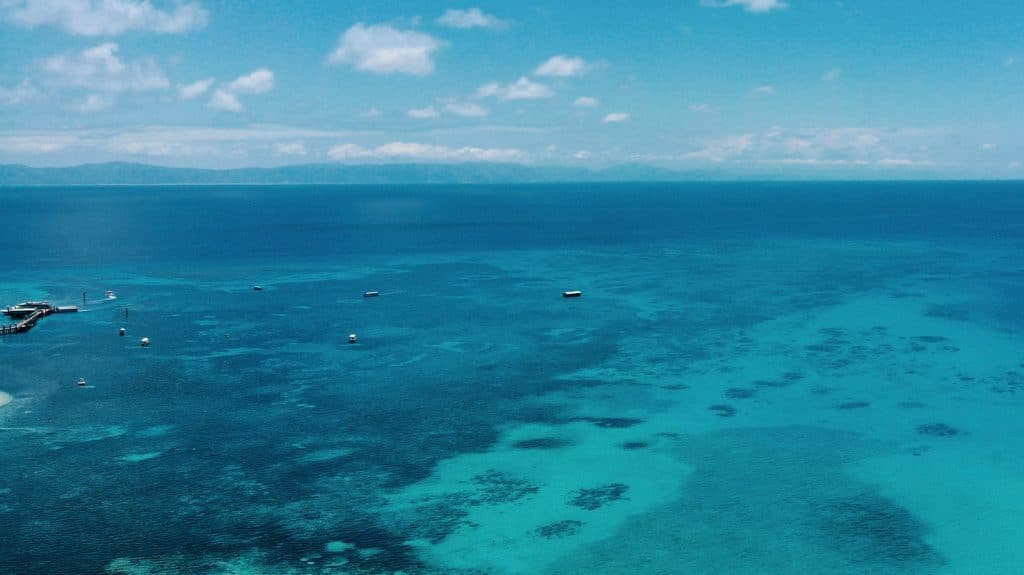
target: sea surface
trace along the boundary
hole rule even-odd
[[[860,183],[731,183],[460,186],[274,186],[0,187],[0,308],[29,299],[82,307],[80,313],[45,317],[31,333],[0,338],[0,574],[228,575],[373,574],[1021,574],[1024,563],[1024,183]]]

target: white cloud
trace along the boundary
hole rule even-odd
[[[608,114],[600,121],[603,123],[619,123],[627,121],[631,118],[630,114],[626,113],[617,112]]]
[[[238,97],[239,94],[262,94],[274,89],[274,75],[272,71],[266,68],[260,68],[250,73],[243,75],[220,87],[212,94],[207,106],[211,109],[234,112],[240,112],[244,107]]]
[[[374,133],[333,130],[320,130],[271,125],[256,125],[243,128],[218,128],[187,126],[149,126],[118,132],[107,130],[77,130],[46,133],[5,131],[0,137],[0,151],[15,154],[51,154],[69,150],[91,152],[164,157],[227,158],[237,157],[256,147],[273,151],[278,143],[311,140],[322,142],[335,142],[342,138],[370,135]]]
[[[982,145],[982,149],[986,151],[990,151],[995,149],[999,146],[998,145],[994,143],[985,143]]]
[[[598,107],[600,104],[599,100],[595,98],[586,96],[583,96],[576,99],[573,103],[574,106],[579,107]]]
[[[412,118],[419,119],[432,119],[440,116],[439,112],[432,106],[427,106],[429,107],[408,110],[407,115]]]
[[[489,14],[484,13],[478,8],[472,8],[468,10],[449,9],[440,17],[436,20],[437,24],[448,27],[460,29],[479,28],[501,28],[507,26],[508,22]]]
[[[701,0],[701,5],[706,7],[721,8],[733,6],[742,6],[747,11],[760,13],[769,12],[773,10],[786,8],[789,5],[781,0]]]
[[[879,166],[900,168],[901,167],[913,167],[932,166],[936,165],[936,162],[926,159],[916,159],[901,157],[897,157],[893,158],[884,158],[880,159],[875,162]]]
[[[85,132],[78,135],[83,142],[95,142],[95,146],[146,149],[157,149],[160,143],[179,149],[200,150],[216,150],[221,143],[231,147],[266,142],[272,143],[292,141],[315,140],[320,141],[351,137],[357,133],[346,131],[320,130],[270,125],[256,125],[243,128],[221,128],[182,126],[152,126],[128,131],[113,135],[106,132]]]
[[[498,83],[490,83],[480,87],[476,93],[478,97],[494,97],[502,101],[540,99],[549,98],[554,95],[553,91],[546,85],[531,81],[525,76],[519,78],[517,81],[504,86]]]
[[[102,148],[110,152],[121,154],[151,156],[157,157],[176,156],[190,156],[195,155],[198,151],[196,148],[164,142],[111,142]]]
[[[579,150],[573,154],[573,158],[577,160],[586,160],[592,158],[592,153],[587,150]]]
[[[13,106],[23,103],[36,96],[37,91],[31,81],[28,78],[24,79],[15,86],[11,88],[6,88],[0,87],[0,105],[5,106]]]
[[[275,148],[277,154],[283,156],[304,156],[308,154],[304,143],[300,142],[292,142],[290,143],[284,143],[278,144]]]
[[[218,89],[212,95],[206,106],[216,110],[235,112],[241,111],[243,107],[241,103],[234,94]]]
[[[495,162],[523,160],[527,155],[520,150],[512,148],[493,149],[472,147],[451,148],[447,146],[405,142],[392,142],[371,148],[349,143],[333,147],[327,152],[331,158],[339,161],[358,160],[396,160],[441,161],[474,161]]]
[[[246,75],[240,76],[228,84],[224,89],[233,94],[260,94],[265,93],[273,89],[274,85],[274,76],[273,72],[265,68],[260,68]]]
[[[711,106],[706,103],[699,103],[695,104],[692,104],[689,106],[689,110],[695,112],[702,113],[707,112],[711,110]]]
[[[265,157],[264,164],[277,165],[272,158],[279,144],[301,142],[307,147],[307,157],[313,156],[316,150],[326,150],[339,142],[351,141],[356,138],[383,138],[387,135],[377,130],[330,130],[267,124],[255,124],[236,128],[220,128],[195,126],[153,125],[130,128],[123,131],[113,131],[107,128],[90,130],[26,131],[0,130],[0,152],[18,155],[47,154],[61,161],[65,163],[79,161],[84,158],[100,158],[115,159],[120,155],[133,155],[190,158],[210,167],[225,167],[241,158]],[[404,148],[405,155],[411,157],[417,152],[426,159],[450,159],[454,161],[468,161],[472,159],[502,161],[529,161],[530,155],[515,149],[461,148],[428,147],[424,149]],[[428,132],[449,137],[460,134],[466,137],[477,137],[482,134],[489,138],[496,132],[540,134],[540,130],[518,126],[492,126],[475,124],[464,128],[438,128]],[[403,147],[396,145],[377,148],[369,147],[366,153],[368,162],[376,154],[381,162],[388,157],[402,157]]]
[[[468,117],[484,117],[488,115],[489,111],[486,107],[473,103],[467,103],[449,102],[445,104],[445,109],[450,112],[459,116]]]
[[[572,57],[560,54],[550,58],[539,66],[533,73],[538,76],[561,77],[573,77],[582,75],[588,70],[589,66],[582,58],[576,57]]]
[[[0,151],[15,153],[45,154],[61,151],[77,144],[79,140],[77,136],[66,134],[26,134],[20,135],[0,136]]]
[[[210,15],[197,3],[175,2],[172,10],[162,10],[153,6],[149,0],[0,0],[0,12],[3,18],[16,25],[28,28],[44,26],[53,26],[71,34],[87,36],[106,36],[117,35],[132,30],[137,30],[168,34],[173,33],[182,33],[205,27]]]
[[[90,94],[83,100],[74,103],[67,109],[81,113],[92,113],[102,111],[111,108],[115,102],[115,98],[109,94]]]
[[[774,93],[774,87],[771,85],[763,85],[755,87],[752,91],[752,93],[758,95],[769,95]]]
[[[842,69],[835,67],[829,70],[823,74],[822,79],[826,81],[833,81],[839,79],[842,73]]]
[[[335,50],[328,58],[328,63],[347,63],[360,70],[380,74],[402,73],[419,76],[430,75],[434,70],[433,54],[443,46],[441,41],[427,34],[419,32],[399,30],[387,24],[369,26],[359,23],[344,31]]]
[[[777,127],[758,133],[749,133],[705,142],[702,148],[684,155],[684,159],[718,162],[772,163],[808,165],[862,165],[873,164],[885,166],[913,165],[924,165],[931,162],[927,155],[928,146],[922,146],[922,140],[930,137],[930,133],[919,130],[891,130],[872,128],[841,128],[792,130]]]
[[[152,59],[145,58],[126,63],[116,56],[119,48],[116,43],[106,43],[75,54],[64,54],[51,57],[43,62],[43,71],[58,83],[85,88],[96,91],[113,92],[162,90],[168,88],[170,84],[163,72]]]
[[[705,160],[716,162],[721,162],[742,155],[752,148],[755,135],[749,134],[739,136],[734,136],[711,142],[702,149],[688,154],[684,157],[688,159]]]
[[[376,118],[382,115],[381,111],[375,107],[371,107],[371,108],[367,110],[360,114],[360,118]]]
[[[195,98],[205,93],[212,86],[215,81],[215,78],[206,78],[208,79],[201,80],[185,85],[179,84],[177,87],[178,99],[187,100]]]

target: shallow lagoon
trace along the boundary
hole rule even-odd
[[[13,573],[822,573],[1019,573],[1024,566],[1017,525],[1024,510],[1021,399],[1024,388],[1022,220],[1024,189],[1020,184],[779,184],[473,187],[182,187],[2,189],[6,203],[25,215],[0,232],[14,271],[0,281],[1,305],[42,298],[84,306],[82,314],[46,318],[29,334],[0,339],[0,390],[14,398],[0,409],[0,570]],[[562,299],[566,289],[583,290],[582,299]]]

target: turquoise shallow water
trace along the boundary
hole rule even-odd
[[[459,187],[181,187],[0,189],[15,218],[0,233],[9,270],[0,281],[1,306],[33,298],[83,306],[82,314],[47,317],[29,334],[1,338],[0,433],[0,573],[427,573],[1020,573],[1024,567],[1019,521],[1024,505],[1022,324],[1024,187],[1020,184],[865,183]],[[560,297],[567,289],[583,290],[579,300]]]

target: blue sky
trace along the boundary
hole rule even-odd
[[[173,166],[234,167],[326,162],[514,162],[595,167],[636,161],[679,170],[833,176],[1024,177],[1024,3],[1007,0],[980,4],[918,0],[678,0],[670,2],[585,1],[437,3],[419,1],[258,3],[229,0],[0,0],[0,162],[47,166],[118,160]]]

